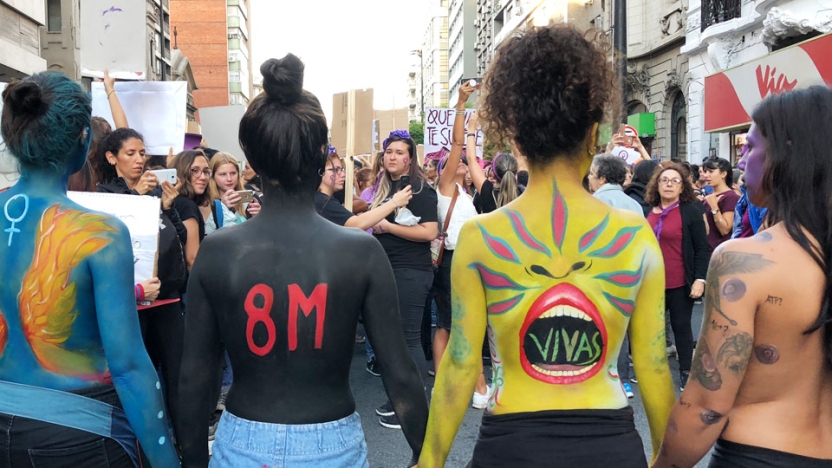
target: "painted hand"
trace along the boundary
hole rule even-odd
[[[141,195],[145,195],[157,187],[158,181],[154,173],[148,171],[143,174],[140,179],[135,188],[136,192]]]

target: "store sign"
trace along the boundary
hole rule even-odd
[[[807,88],[814,85],[823,85],[832,86],[832,34],[828,34],[767,55],[761,58],[705,78],[705,119],[704,126],[706,132],[719,131],[750,124],[754,108],[764,99],[770,95],[792,90]]]

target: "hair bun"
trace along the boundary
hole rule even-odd
[[[10,84],[3,93],[3,98],[5,105],[9,107],[14,117],[24,116],[37,117],[46,112],[47,108],[46,103],[44,102],[41,88],[37,83],[30,81],[21,82]]]
[[[289,106],[293,105],[299,101],[303,90],[304,64],[298,57],[290,53],[281,59],[269,59],[261,65],[260,70],[263,77],[263,88],[268,97],[285,106]]]

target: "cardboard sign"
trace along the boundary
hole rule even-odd
[[[102,78],[104,70],[109,70],[110,76],[117,79],[134,80],[145,80],[148,67],[147,6],[147,2],[131,0],[81,0],[80,13],[80,25],[77,29],[80,34],[80,58],[82,75]]]
[[[456,114],[456,109],[440,108],[426,108],[424,131],[424,143],[425,159],[441,159],[443,153],[449,152],[451,148],[453,127]],[[482,159],[484,137],[482,131],[477,131],[477,156]],[[473,109],[467,109],[465,116],[466,129],[468,121],[475,110]]]
[[[143,135],[147,155],[167,155],[171,146],[175,153],[182,152],[185,139],[187,116],[187,81],[168,81],[166,82],[115,82],[115,89],[128,120],[129,126]],[[104,118],[115,128],[109,103],[102,82],[92,82],[92,115]]]
[[[152,278],[156,276],[157,267],[159,230],[161,225],[160,214],[161,203],[159,198],[148,196],[143,196],[87,192],[70,192],[66,194],[71,200],[88,209],[108,214],[118,218],[125,224],[130,234],[133,250],[135,283],[139,283]]]

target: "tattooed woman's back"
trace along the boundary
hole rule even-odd
[[[755,110],[746,153],[738,167],[746,171],[747,191],[751,204],[768,209],[767,222],[771,227],[748,239],[734,240],[720,246],[713,254],[707,279],[704,322],[692,366],[689,383],[671,415],[657,467],[692,466],[716,443],[710,467],[832,467],[832,369],[830,365],[832,277],[832,165],[827,149],[832,145],[832,90],[818,87],[769,97]]]

